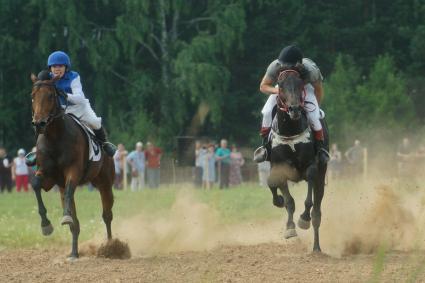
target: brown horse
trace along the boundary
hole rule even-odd
[[[112,238],[111,229],[113,199],[112,186],[115,172],[112,158],[103,153],[101,159],[97,162],[89,162],[89,150],[87,136],[78,124],[69,116],[59,104],[59,94],[55,86],[55,79],[47,80],[38,80],[35,75],[30,75],[33,82],[32,94],[32,104],[33,116],[32,123],[36,130],[37,142],[36,146],[37,152],[37,162],[38,170],[33,185],[38,204],[42,231],[43,235],[49,235],[53,232],[53,228],[46,215],[47,211],[43,203],[41,195],[41,188],[48,192],[56,183],[60,188],[63,211],[62,225],[69,225],[72,236],[72,245],[71,258],[78,258],[78,238],[80,231],[79,221],[77,217],[74,196],[77,186],[90,182],[100,191],[103,209],[102,217],[106,225],[108,240]]]

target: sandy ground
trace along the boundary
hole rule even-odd
[[[419,186],[410,191],[402,190],[396,183],[369,182],[349,185],[354,189],[346,190],[342,187],[328,187],[322,209],[321,244],[324,254],[312,254],[313,229],[305,231],[298,229],[298,237],[283,241],[283,221],[278,219],[225,225],[220,222],[218,213],[211,207],[198,201],[188,191],[182,191],[168,215],[153,220],[140,215],[115,224],[114,235],[129,244],[133,258],[123,260],[99,258],[95,256],[102,240],[94,239],[80,245],[81,258],[75,261],[66,261],[67,248],[36,250],[17,249],[0,251],[0,282],[264,282],[363,282],[368,281],[401,282],[425,282],[425,190]],[[296,219],[302,210],[304,200],[302,191],[296,195],[297,208]],[[282,217],[286,221],[286,212],[282,209]]]
[[[78,261],[70,262],[64,259],[62,250],[26,250],[4,251],[0,253],[0,282],[312,282],[362,282],[369,281],[374,278],[375,255],[359,255],[336,258],[322,254],[313,254],[306,251],[295,239],[287,244],[262,244],[250,246],[234,246],[220,247],[210,251],[196,252],[181,252],[149,257],[143,257],[137,256],[128,260],[113,260],[97,258],[93,256],[83,256]],[[386,254],[384,268],[378,278],[384,281],[401,282],[425,282],[425,274],[423,270],[425,263],[419,253],[393,252]]]

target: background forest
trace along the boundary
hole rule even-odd
[[[425,79],[425,0],[325,0],[282,1],[180,0],[92,0],[88,1],[54,0],[0,0],[0,143],[9,148],[22,147],[30,148],[35,143],[31,125],[30,72],[36,73],[45,67],[48,55],[56,49],[70,53],[73,69],[80,73],[84,89],[98,115],[103,117],[112,141],[130,144],[138,140],[154,140],[168,149],[173,145],[175,136],[188,135],[193,136],[226,137],[247,147],[259,143],[258,130],[261,120],[260,111],[267,97],[259,92],[259,83],[268,65],[285,45],[296,43],[303,49],[305,57],[313,59],[320,67],[325,78],[325,99],[323,104],[333,139],[346,144],[356,137],[370,136],[374,132],[385,138],[393,138],[397,134],[421,131],[425,118]]]

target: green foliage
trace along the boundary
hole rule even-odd
[[[378,1],[306,1],[166,0],[85,1],[45,0],[2,0],[0,8],[0,142],[13,151],[17,146],[32,147],[34,142],[31,132],[30,86],[29,73],[44,69],[47,57],[53,50],[64,50],[71,55],[73,69],[81,74],[84,90],[107,127],[114,142],[130,142],[149,139],[169,148],[173,142],[173,136],[192,134],[229,138],[240,143],[257,142],[257,131],[261,120],[260,111],[266,97],[258,92],[259,83],[269,62],[273,60],[285,45],[295,42],[301,46],[306,56],[317,62],[326,78],[325,83],[326,98],[324,104],[333,136],[340,138],[348,131],[382,125],[394,128],[403,128],[425,120],[423,109],[425,85],[420,78],[425,69],[425,27],[425,3],[416,0]],[[202,123],[195,123],[202,109],[205,118]]]
[[[351,57],[340,55],[336,61],[335,68],[327,84],[326,93],[325,108],[330,126],[330,131],[333,133],[336,140],[341,140],[346,133],[355,133],[358,135],[369,133],[379,126],[390,134],[400,129],[412,128],[418,124],[418,120],[415,116],[413,103],[407,92],[406,79],[396,70],[393,59],[387,55],[378,57],[375,62],[368,76],[361,74],[360,70],[356,65]]]

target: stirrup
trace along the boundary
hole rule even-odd
[[[267,148],[266,150],[265,146],[260,146],[254,151],[254,155],[253,160],[254,161],[258,163],[259,163],[263,162],[267,160],[268,153],[267,152]]]
[[[36,153],[34,152],[29,152],[25,157],[25,162],[27,166],[31,167],[36,165]]]
[[[104,142],[102,145],[102,147],[105,152],[108,156],[113,157],[117,149],[117,147],[113,144],[109,142]]]

